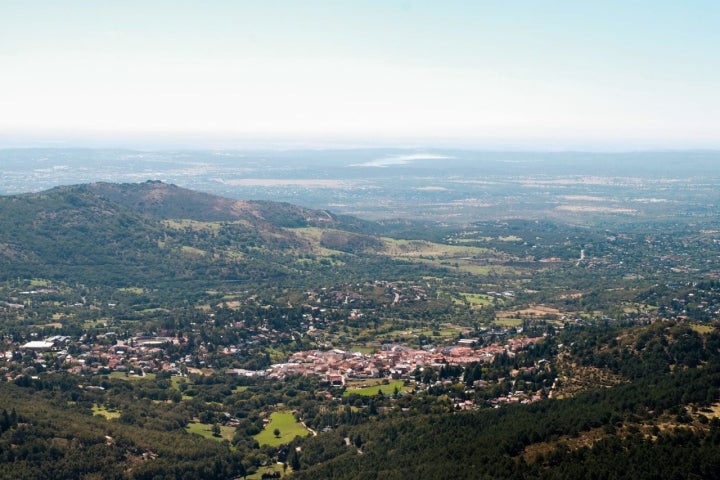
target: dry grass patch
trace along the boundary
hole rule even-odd
[[[582,447],[590,447],[596,442],[602,439],[608,435],[602,428],[597,428],[582,433],[575,437],[565,435],[558,438],[558,440],[551,442],[540,442],[528,445],[520,455],[527,463],[533,463],[543,458],[557,449],[558,444],[562,443],[571,450],[575,450]]]
[[[715,331],[715,327],[711,325],[695,324],[690,325],[690,326],[693,330],[702,335],[705,335],[711,333]]]
[[[442,244],[425,241],[413,240],[400,240],[389,238],[381,238],[386,246],[385,250],[380,253],[396,257],[416,257],[421,256],[450,258],[461,257],[469,257],[486,254],[488,250],[483,248]]]
[[[553,390],[550,394],[551,398],[561,399],[571,397],[581,392],[591,390],[600,387],[611,387],[628,381],[622,377],[607,370],[592,366],[583,366],[573,362],[568,362],[559,355],[557,366],[561,386]]]
[[[182,219],[184,220],[164,220],[162,223],[169,228],[177,230],[190,229],[194,231],[207,231],[217,233],[220,229],[220,224],[216,222],[206,222]]]
[[[236,309],[240,307],[242,305],[240,301],[234,300],[232,301],[225,301],[218,304],[218,307],[221,307],[231,309]]]
[[[584,294],[583,292],[575,292],[571,293],[565,294],[559,296],[558,298],[562,300],[569,299],[573,299],[582,298]]]
[[[207,254],[208,253],[203,250],[194,247],[188,246],[182,246],[181,249],[182,253],[190,256],[199,257],[203,257],[207,255]]]
[[[557,316],[561,316],[562,312],[556,308],[542,305],[531,305],[524,309],[514,312],[515,315],[540,316],[548,315]]]
[[[707,408],[700,412],[702,414],[709,418],[720,418],[720,403],[716,403]]]

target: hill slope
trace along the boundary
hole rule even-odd
[[[141,184],[125,184],[97,183],[73,187],[70,190],[92,193],[116,203],[150,218],[159,219],[188,219],[202,221],[231,221],[244,220],[254,222],[265,222],[280,227],[321,226],[337,226],[338,222],[335,216],[326,211],[312,210],[286,203],[255,201],[234,200],[191,190],[158,181],[149,181]],[[66,189],[61,187],[56,190],[62,191]]]
[[[312,210],[284,203],[237,201],[193,191],[159,182],[147,182],[142,184],[117,184],[101,183],[57,188],[34,194],[0,197],[0,260],[3,265],[0,278],[44,278],[94,284],[130,285],[142,280],[166,284],[184,280],[229,281],[253,280],[263,282],[298,272],[292,265],[297,256],[311,254],[309,242],[291,230],[295,227],[331,228],[335,231],[357,231],[380,226],[348,217],[336,217],[328,212]]]

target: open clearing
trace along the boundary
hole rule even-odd
[[[462,257],[483,256],[487,254],[488,250],[483,248],[466,246],[449,245],[417,240],[400,240],[387,237],[383,237],[386,247],[385,251],[381,253],[395,257],[416,257],[420,256],[433,257]]]
[[[204,424],[197,422],[191,422],[185,429],[190,433],[197,434],[205,438],[211,439],[219,441],[225,440],[232,441],[235,432],[235,428],[226,426],[220,426],[220,437],[213,435],[212,430],[212,425]]]
[[[62,323],[58,322],[53,322],[49,323],[36,325],[33,325],[33,327],[44,328],[55,328],[59,329],[63,327]]]
[[[486,294],[466,293],[460,293],[464,300],[472,306],[472,307],[485,306],[493,304],[495,299],[491,296]]]
[[[162,223],[168,227],[177,230],[190,229],[194,231],[206,231],[214,233],[218,233],[222,225],[218,222],[207,222],[192,220],[164,220]]]
[[[193,383],[186,377],[185,377],[177,375],[173,375],[172,377],[171,375],[171,383],[172,387],[178,390],[180,390],[180,385],[184,383],[185,384],[190,385]]]
[[[348,396],[352,394],[355,394],[363,396],[376,396],[380,390],[383,395],[393,395],[396,389],[399,391],[406,391],[411,389],[411,387],[406,387],[403,380],[390,381],[388,384],[377,383],[371,386],[372,380],[368,380],[361,383],[369,386],[366,387],[350,389],[351,388],[346,389],[343,396]]]
[[[514,311],[513,315],[538,316],[550,315],[553,316],[558,316],[562,315],[561,311],[556,308],[542,305],[530,305],[529,307],[515,312]]]
[[[711,325],[693,324],[692,323],[691,327],[693,330],[702,335],[711,333],[715,331],[715,327]]]
[[[273,412],[270,417],[270,421],[259,434],[254,437],[260,445],[278,446],[289,443],[297,436],[305,437],[310,433],[297,421],[292,413],[288,411]],[[273,432],[276,428],[281,432],[277,438]]]
[[[493,324],[504,327],[517,327],[523,325],[523,319],[517,318],[511,318],[498,318],[492,322]]]
[[[562,316],[562,312],[555,308],[542,305],[532,305],[520,310],[507,310],[496,312],[496,319],[492,322],[496,325],[506,327],[516,327],[522,325],[524,319],[538,319],[544,317],[549,317],[554,321]]]
[[[129,374],[125,372],[113,372],[109,374],[110,379],[111,378],[126,380],[154,380],[157,374],[152,373],[144,374],[143,376],[135,374]]]
[[[393,327],[392,325],[384,324],[376,330],[363,330],[358,333],[358,336],[363,335],[368,337],[371,336],[379,347],[381,343],[390,342],[415,342],[420,335],[445,339],[449,339],[468,330],[464,327],[458,326],[449,324],[442,324],[439,328],[431,327],[408,328],[402,325]]]
[[[94,404],[92,410],[94,415],[102,416],[108,420],[111,420],[120,417],[120,412],[114,409],[110,410],[106,407],[98,404]]]
[[[144,289],[139,287],[121,287],[123,288],[118,288],[118,291],[124,293],[129,293],[133,294],[140,295],[144,293]]]
[[[267,475],[280,474],[282,479],[285,475],[285,473],[291,472],[291,470],[288,466],[287,472],[285,472],[282,464],[272,463],[264,466],[260,466],[256,472],[247,476],[242,478],[249,480],[261,480],[263,477],[263,475]]]

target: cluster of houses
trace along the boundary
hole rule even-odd
[[[165,344],[178,342],[177,338],[150,336],[137,336],[125,341],[115,339],[111,342],[102,342],[103,338],[98,338],[99,342],[92,344],[71,342],[71,337],[56,335],[40,340],[33,340],[19,346],[18,350],[9,350],[3,353],[6,360],[12,361],[18,355],[29,355],[35,359],[33,364],[48,368],[47,361],[60,362],[68,372],[78,374],[83,372],[106,373],[117,371],[140,375],[151,371],[168,370],[180,374],[180,370],[175,368],[175,364],[168,361],[164,349]]]
[[[226,373],[249,377],[260,376],[270,379],[282,379],[289,375],[318,376],[330,386],[343,386],[348,379],[379,378],[409,379],[428,368],[439,369],[445,366],[463,366],[474,363],[491,363],[497,355],[506,354],[511,357],[517,352],[542,339],[542,337],[521,337],[508,339],[502,345],[494,344],[477,347],[478,339],[462,339],[452,346],[414,348],[397,344],[385,344],[375,353],[363,353],[336,349],[299,351],[290,355],[287,361],[262,370],[228,369]],[[124,341],[116,338],[104,338],[112,332],[98,336],[97,342],[71,342],[70,337],[57,335],[40,340],[32,340],[19,347],[19,353],[36,358],[35,363],[42,365],[49,360],[56,362],[71,373],[97,373],[124,372],[130,375],[143,375],[148,372],[165,371],[179,375],[183,370],[179,365],[189,365],[189,358],[169,359],[165,348],[170,344],[180,342],[178,338],[155,336],[136,336]],[[5,360],[12,360],[18,350],[5,352]],[[508,402],[517,401],[509,397]]]
[[[230,369],[228,373],[246,376],[263,376],[273,379],[281,379],[289,375],[320,376],[324,381],[333,386],[343,386],[349,378],[367,378],[390,377],[397,379],[410,377],[413,373],[428,368],[441,368],[448,365],[461,366],[473,363],[492,362],[496,355],[503,353],[513,356],[516,352],[541,339],[543,337],[510,339],[505,345],[491,345],[478,348],[472,346],[477,339],[469,339],[453,346],[424,349],[416,349],[401,345],[389,344],[383,345],[381,350],[375,353],[367,354],[336,349],[330,350],[310,350],[293,353],[285,363],[275,364],[265,371],[257,371],[238,369]]]

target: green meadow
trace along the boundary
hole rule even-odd
[[[364,396],[376,396],[380,390],[383,395],[393,395],[396,388],[399,391],[409,390],[405,386],[403,380],[395,380],[385,384],[378,384],[361,388],[350,389],[346,389],[343,395],[346,396],[353,394]]]
[[[205,438],[221,441],[226,440],[231,441],[235,432],[235,427],[220,426],[220,436],[215,436],[212,431],[212,425],[193,422],[186,427],[186,430],[190,433],[197,434]]]
[[[276,412],[271,414],[270,421],[261,432],[254,437],[260,445],[278,446],[283,444],[287,444],[297,436],[305,437],[309,434],[308,430],[299,423],[291,412],[286,411]],[[274,431],[276,428],[280,431],[279,435],[275,436]]]

